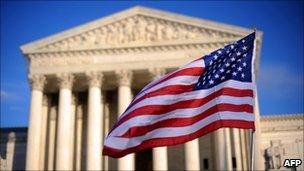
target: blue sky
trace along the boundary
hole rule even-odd
[[[303,20],[303,2],[297,1],[283,1],[255,2],[251,1],[241,2],[225,1],[221,2],[177,1],[168,1],[142,2],[138,1],[105,2],[70,2],[66,1],[62,2],[17,2],[1,1],[1,116],[0,127],[6,127],[27,126],[29,109],[30,95],[30,89],[27,80],[27,62],[19,50],[20,45],[39,39],[64,30],[120,11],[138,5],[154,8],[230,24],[249,28],[256,27],[264,33],[261,57],[260,71],[258,81],[258,86],[260,106],[262,115],[274,114],[303,113]]]

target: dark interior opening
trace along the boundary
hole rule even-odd
[[[233,168],[236,168],[237,166],[236,162],[236,158],[234,157],[232,157],[232,164]]]
[[[153,164],[152,161],[153,163],[152,154],[152,149],[148,149],[150,150],[146,150],[141,152],[136,153],[135,168],[136,171],[144,171],[142,170],[148,171],[152,171]]]
[[[209,163],[208,158],[204,158],[203,162],[203,166],[204,170],[208,170],[209,168]]]

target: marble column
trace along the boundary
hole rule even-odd
[[[102,80],[103,76],[102,73],[96,72],[91,72],[86,74],[88,79],[89,84],[88,105],[88,119],[87,148],[87,170],[102,170],[102,143],[103,139],[102,135],[103,121],[102,103],[102,97],[101,88]]]
[[[83,107],[82,105],[78,105],[77,108],[76,113],[77,111],[76,118],[76,154],[75,159],[76,161],[75,166],[75,170],[81,170],[81,155],[82,139],[82,135],[83,113]]]
[[[15,150],[16,140],[16,136],[15,132],[10,132],[8,138],[8,140],[6,150],[6,159],[7,163],[6,168],[8,170],[13,170],[14,156],[16,155]]]
[[[47,169],[50,170],[54,170],[55,152],[55,147],[56,133],[56,129],[57,111],[57,106],[54,105],[50,107],[49,127],[48,150],[48,160]]]
[[[226,158],[225,156],[226,160],[226,170],[231,170],[233,169],[232,164],[232,154],[231,141],[230,132],[230,128],[224,128],[225,136],[225,152]]]
[[[236,162],[236,170],[243,170],[242,165],[242,159],[243,161],[241,154],[241,150],[240,135],[240,129],[236,128],[234,128],[232,129],[233,133],[233,137],[234,151]]]
[[[248,168],[251,169],[252,167],[252,163],[251,161],[252,157],[251,153],[252,154],[251,148],[251,144],[250,137],[251,139],[250,134],[250,130],[247,129],[243,131],[245,131],[245,142],[246,152],[248,157],[247,158]]]
[[[158,148],[153,148],[153,170],[164,170],[162,171],[168,170],[168,162],[167,147],[156,147]],[[150,76],[151,80],[152,81],[157,79],[164,75],[165,75],[165,69],[161,68],[150,68],[149,71]]]
[[[71,129],[73,123],[72,119],[73,119],[71,107],[72,99],[72,90],[71,90],[73,82],[73,77],[71,74],[63,73],[64,74],[57,75],[59,83],[59,105],[57,134],[56,153],[56,170],[73,170],[73,163],[71,153],[71,151],[73,147],[71,147],[71,138],[73,133]]]
[[[116,73],[118,80],[118,111],[119,115],[121,115],[130,103],[132,99],[131,84],[132,77],[132,73],[131,71],[121,70],[120,71],[116,71]],[[118,159],[118,170],[135,170],[135,157],[134,153],[132,154],[130,154]]]
[[[41,132],[42,112],[42,108],[43,90],[45,82],[45,77],[40,75],[29,75],[29,80],[31,84],[32,89],[30,112],[29,120],[28,135],[27,144],[26,165],[26,170],[40,170],[39,163],[40,150]]]
[[[199,142],[198,138],[196,139],[195,139],[186,143],[185,144],[185,170],[200,170],[200,166],[199,149]]]
[[[226,163],[225,146],[225,137],[224,130],[225,129],[221,128],[217,130],[213,133],[214,141],[214,160],[214,166],[215,166],[214,170],[227,170],[226,167]]]
[[[153,148],[153,170],[168,170],[168,165],[167,152],[167,148],[165,147],[156,147],[158,148]]]
[[[254,149],[254,165],[253,170],[265,170],[264,162],[263,159],[264,157],[260,147],[261,147],[261,136],[260,119],[260,114],[258,98],[258,94],[256,91],[255,98],[255,104],[254,108],[255,120],[255,127],[256,129],[254,133],[254,143],[253,141]]]
[[[75,169],[75,163],[76,165],[75,156],[76,152],[75,148],[76,142],[75,144],[76,130],[76,108],[78,101],[77,103],[78,97],[77,99],[77,94],[73,94],[72,92],[71,105],[71,122],[70,129],[71,133],[70,140],[70,155],[72,159],[71,158],[72,162],[72,168]]]
[[[104,121],[104,137],[108,135],[109,131],[110,127],[109,129],[110,123],[110,114],[109,103],[104,103],[104,116],[105,114]],[[109,170],[109,158],[108,156],[104,156],[104,160],[103,165],[104,165],[103,169],[105,170]]]
[[[242,164],[243,171],[244,170],[249,170],[248,163],[248,156],[246,144],[245,131],[246,130],[242,129],[240,131],[241,148]]]
[[[43,97],[42,118],[41,133],[41,138],[40,149],[41,147],[40,156],[40,170],[44,170],[45,168],[46,149],[46,143],[47,127],[48,111],[49,101],[47,96],[45,94]]]
[[[199,152],[200,154],[199,145],[199,139],[194,139],[194,140],[187,142],[184,147],[185,147],[185,170],[200,170],[200,157]],[[158,161],[158,162],[163,163],[163,161],[159,160]],[[161,155],[167,155],[165,154],[158,154]],[[165,146],[164,148],[166,148]]]

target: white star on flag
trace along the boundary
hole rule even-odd
[[[214,84],[214,82],[215,81],[211,80],[210,79],[209,84]]]

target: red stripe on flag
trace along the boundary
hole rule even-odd
[[[203,67],[191,67],[193,68],[188,68],[177,70],[179,71],[174,72],[171,74],[164,77],[158,81],[150,85],[146,88],[144,88],[143,92],[163,82],[175,77],[182,76],[199,76],[203,73],[204,69]]]
[[[193,85],[170,85],[159,89],[148,93],[141,97],[133,101],[128,107],[129,108],[133,106],[137,103],[146,98],[162,95],[171,95],[183,93],[193,91],[195,84],[191,84]]]

